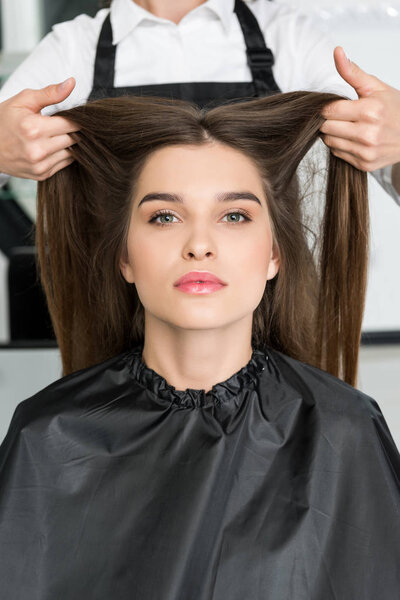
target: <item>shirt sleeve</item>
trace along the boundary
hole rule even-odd
[[[285,52],[284,61],[280,64],[277,74],[282,91],[303,90],[338,93],[352,99],[358,99],[356,91],[346,82],[341,78],[336,69],[333,56],[334,48],[338,45],[331,36],[319,29],[315,19],[293,9],[285,7],[280,14],[282,19],[280,27],[273,28],[271,34],[277,54],[277,66],[279,67],[279,52]],[[400,205],[400,195],[392,185],[392,165],[370,172],[385,191]],[[285,38],[286,50],[282,45],[282,41],[278,41],[284,29],[287,34]]]
[[[390,165],[383,168],[376,170],[370,173],[379,183],[386,192],[394,199],[396,203],[400,206],[400,195],[397,191],[393,185],[392,180],[392,170],[394,166]]]
[[[0,103],[26,89],[39,89],[51,84],[57,84],[72,76],[76,78],[76,85],[72,92],[63,102],[46,107],[41,111],[41,115],[48,115],[86,102],[91,89],[93,74],[95,50],[101,24],[108,9],[101,9],[93,19],[84,13],[69,21],[62,22],[54,25],[51,32],[46,35],[4,83],[0,91]],[[0,172],[0,188],[8,181],[9,175]]]
[[[3,85],[0,91],[0,103],[17,94],[25,89],[39,89],[51,84],[59,83],[71,76],[71,68],[68,59],[68,52],[63,43],[63,36],[59,34],[61,32],[56,29],[46,35],[10,76]]]

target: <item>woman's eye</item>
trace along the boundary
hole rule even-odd
[[[160,223],[155,221],[160,217],[168,217],[170,218],[176,216],[171,213],[165,212],[160,212],[153,215],[153,216],[149,221],[149,223],[156,222],[157,226],[158,225],[167,225],[171,223],[172,222],[171,220],[166,222],[167,223]]]
[[[149,223],[155,222],[156,225],[163,226],[168,225],[173,223],[172,218],[176,216],[167,211],[161,211],[154,214],[149,221]],[[233,211],[226,214],[223,218],[228,217],[232,215],[236,215],[235,220],[228,220],[229,223],[238,223],[246,221],[251,221],[251,219],[245,211],[240,211],[236,210],[238,211]],[[166,222],[157,222],[158,217],[167,217],[170,219]],[[240,216],[244,217],[244,221],[239,220]],[[236,216],[239,215],[239,217]]]
[[[236,211],[228,213],[227,213],[226,217],[228,217],[232,215],[238,215],[244,217],[244,221],[250,221],[251,220],[247,213],[240,211]],[[227,221],[232,223],[239,222],[243,222],[243,221],[239,221],[237,217],[234,221]]]

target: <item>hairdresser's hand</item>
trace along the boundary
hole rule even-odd
[[[73,160],[67,148],[75,143],[69,133],[79,130],[76,126],[63,117],[53,116],[42,116],[40,112],[43,108],[60,102],[70,95],[75,85],[75,78],[70,78],[63,84],[53,84],[38,90],[26,89],[0,104],[0,171],[9,175],[41,181],[49,177],[64,167],[70,164]]]
[[[327,120],[320,129],[323,134],[322,139],[335,155],[345,160],[361,170],[369,172],[386,166],[395,164],[400,162],[400,91],[386,84],[374,76],[367,73],[347,58],[342,48],[338,45],[334,52],[335,66],[341,77],[355,89],[358,95],[359,100],[338,100],[326,106],[322,114]]]

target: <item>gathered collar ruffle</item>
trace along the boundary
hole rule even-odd
[[[158,397],[184,408],[205,407],[226,403],[238,396],[240,392],[247,389],[256,383],[261,373],[265,368],[269,359],[267,349],[254,348],[249,362],[239,370],[224,381],[213,385],[211,390],[195,389],[178,390],[167,382],[166,379],[145,364],[142,358],[143,344],[138,344],[132,348],[128,354],[129,359],[131,376],[144,387],[152,392]]]

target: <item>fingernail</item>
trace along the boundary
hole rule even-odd
[[[62,91],[66,88],[68,83],[71,78],[70,77],[68,78],[64,81],[59,84],[59,89]]]

